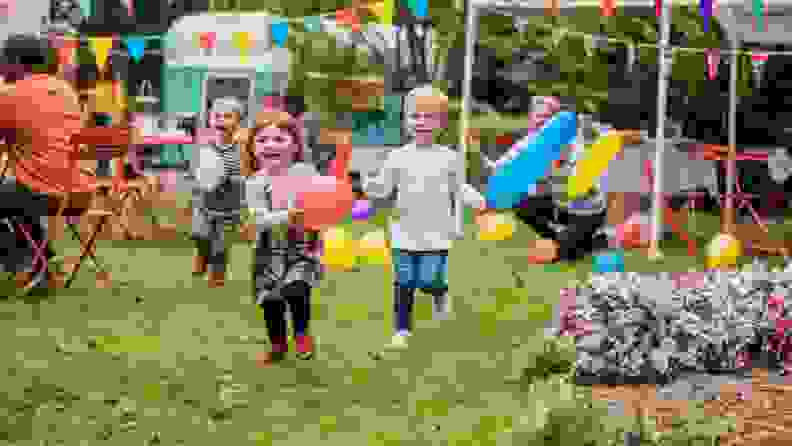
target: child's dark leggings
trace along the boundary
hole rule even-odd
[[[303,281],[296,281],[285,286],[281,291],[282,299],[265,300],[261,304],[269,337],[273,344],[286,341],[288,334],[286,316],[287,304],[292,316],[293,328],[295,336],[306,335],[310,318],[310,300],[311,286]]]
[[[565,261],[576,260],[596,250],[607,248],[607,239],[597,234],[597,230],[605,224],[606,212],[593,215],[574,215],[558,208],[550,196],[537,196],[527,198],[521,202],[516,214],[519,219],[533,228],[541,238],[556,240],[559,245],[559,258]],[[559,231],[553,230],[552,224],[559,224],[564,228]]]

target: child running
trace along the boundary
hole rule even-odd
[[[467,206],[477,209],[479,214],[484,213],[485,201],[481,194],[468,184],[462,184],[459,177],[460,154],[445,146],[434,144],[434,132],[448,126],[448,97],[430,86],[422,86],[412,91],[406,98],[407,123],[413,142],[389,153],[382,168],[363,179],[364,193],[375,198],[385,198],[397,191],[398,221],[392,221],[390,228],[390,241],[393,252],[395,280],[394,289],[395,333],[388,347],[405,348],[412,329],[412,314],[415,291],[419,289],[433,296],[436,317],[443,318],[448,315],[450,303],[448,298],[447,261],[452,236],[457,236],[454,214],[463,210],[454,208],[457,193]]]
[[[273,178],[287,175],[304,160],[303,146],[299,116],[302,112],[288,113],[281,98],[270,98],[271,110],[258,114],[254,130],[242,156],[242,169],[248,176],[246,198],[255,215],[256,223],[256,240],[253,270],[254,295],[257,303],[263,310],[272,351],[264,354],[259,358],[260,365],[268,365],[283,360],[288,352],[288,340],[286,314],[288,309],[291,314],[298,358],[310,360],[313,356],[313,342],[307,331],[310,318],[310,297],[312,289],[318,285],[321,277],[318,233],[302,229],[302,210],[295,208],[291,200],[277,203],[273,196]],[[277,230],[286,226],[286,231]],[[301,167],[312,168],[310,164]]]

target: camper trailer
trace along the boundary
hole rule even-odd
[[[262,13],[237,13],[231,14],[203,13],[183,17],[174,23],[166,35],[165,42],[165,62],[163,66],[163,82],[162,109],[166,116],[191,116],[196,118],[198,127],[205,127],[208,117],[208,108],[214,99],[233,95],[248,104],[247,124],[251,125],[264,96],[285,94],[289,79],[289,50],[275,47],[270,34],[271,15]],[[234,42],[234,32],[245,31],[250,32],[251,44],[245,60]],[[198,44],[200,32],[211,31],[217,33],[214,48],[208,49],[201,48]],[[191,150],[187,147],[167,146],[162,148],[168,158],[182,154],[189,160]]]

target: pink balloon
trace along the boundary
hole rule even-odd
[[[272,197],[273,203],[276,208],[287,208],[291,197],[295,198],[296,206],[304,210],[304,225],[307,229],[318,231],[326,227],[338,224],[352,211],[355,199],[351,183],[340,181],[336,178],[331,176],[318,175],[309,177],[289,176],[281,176],[273,178]]]

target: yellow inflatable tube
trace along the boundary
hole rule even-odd
[[[593,187],[595,180],[601,176],[609,164],[623,148],[624,142],[624,135],[616,131],[612,131],[607,134],[597,139],[595,143],[589,147],[578,162],[576,168],[575,174],[568,179],[568,199],[574,199],[587,192]]]

